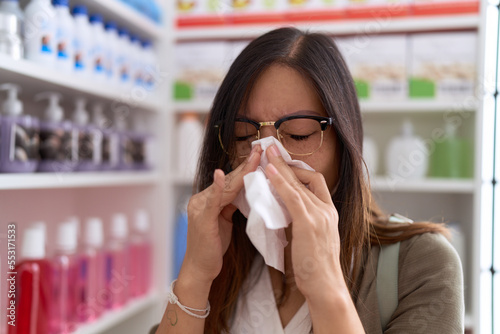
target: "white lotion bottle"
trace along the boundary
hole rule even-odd
[[[24,41],[25,51],[25,58],[41,65],[53,68],[55,64],[56,56],[56,27],[55,20],[56,12],[50,0],[32,0],[25,9],[25,37]]]
[[[415,135],[413,125],[410,121],[406,120],[403,124],[402,128],[401,135],[392,139],[388,146],[386,158],[387,173],[389,177],[398,180],[410,180],[421,179],[425,177],[427,173],[429,161],[429,153],[424,141],[422,138]]]
[[[378,167],[378,154],[379,156],[378,148],[374,140],[370,137],[364,135],[363,146],[363,157],[370,176],[376,175]]]
[[[179,122],[177,138],[178,142],[177,166],[177,170],[182,177],[194,177],[197,168],[198,160],[203,139],[204,128],[200,121],[199,114],[192,112],[187,112],[182,114]]]
[[[56,14],[55,18],[56,24],[56,68],[68,74],[73,73],[74,47],[73,43],[74,35],[74,21],[69,10],[69,0],[54,0],[53,4],[54,4]]]
[[[74,47],[75,56],[74,59],[74,67],[75,73],[79,74],[87,78],[90,76],[90,54],[89,50],[92,38],[90,34],[90,28],[88,14],[86,6],[80,5],[73,8],[73,14],[75,22]]]

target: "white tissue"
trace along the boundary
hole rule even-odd
[[[286,237],[284,229],[291,223],[291,217],[285,205],[268,179],[264,171],[269,162],[265,153],[268,147],[274,144],[277,146],[283,158],[289,165],[314,171],[310,166],[303,162],[298,160],[292,160],[289,154],[275,137],[267,137],[251,143],[254,146],[260,144],[263,151],[260,165],[255,172],[250,173],[244,176],[244,187],[233,202],[233,203],[247,219],[246,233],[252,243],[263,257],[266,264],[275,268],[284,274],[284,249],[288,243]]]

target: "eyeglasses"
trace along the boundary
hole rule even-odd
[[[322,145],[324,137],[324,133],[333,123],[333,118],[327,117],[307,115],[294,115],[285,117],[275,122],[258,122],[244,118],[237,118],[234,125],[235,149],[237,156],[241,158],[247,157],[251,151],[253,141],[260,139],[260,131],[263,126],[274,126],[276,130],[276,137],[290,155],[307,156],[316,152]],[[215,126],[219,129],[219,142],[223,150],[227,153],[222,141],[223,122]]]

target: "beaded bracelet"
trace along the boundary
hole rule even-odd
[[[173,292],[175,284],[177,280],[176,278],[171,284],[171,290],[168,294],[168,300],[171,304],[175,304],[179,306],[180,309],[189,315],[199,319],[206,319],[210,312],[210,305],[208,301],[207,303],[207,307],[204,309],[200,309],[192,308],[182,305],[179,301],[177,296]],[[203,316],[198,314],[192,312],[192,311],[197,312],[204,312]]]

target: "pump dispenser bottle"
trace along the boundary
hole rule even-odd
[[[80,265],[80,303],[77,312],[80,322],[91,322],[97,319],[102,313],[108,301],[107,297],[110,292],[103,294],[105,290],[105,275],[106,271],[105,254],[103,248],[103,226],[101,218],[92,217],[86,221],[80,253],[81,260]]]
[[[147,127],[145,122],[144,115],[136,113],[133,118],[133,130],[130,134],[131,147],[132,151],[131,153],[131,157],[133,161],[133,170],[148,170],[152,169],[152,149],[154,138],[151,134],[147,132]]]
[[[77,98],[75,104],[75,109],[73,114],[74,136],[76,138],[77,148],[77,171],[89,171],[98,170],[100,158],[98,155],[100,152],[99,145],[100,143],[98,137],[99,135],[97,129],[94,124],[89,124],[89,116],[88,112],[85,108],[86,104],[86,100],[83,98]]]
[[[56,26],[54,18],[56,14],[50,0],[31,0],[25,10],[25,38],[24,42],[25,48],[25,58],[36,63],[53,68],[56,60]]]
[[[98,139],[100,142],[100,170],[112,170],[117,168],[118,164],[119,145],[118,136],[115,131],[111,128],[111,122],[104,114],[104,108],[102,104],[96,104],[93,106],[92,123],[97,127],[99,135]]]
[[[45,99],[49,99],[49,104],[44,113],[42,121],[40,123],[40,156],[41,160],[39,164],[38,171],[43,172],[69,172],[74,170],[76,166],[73,159],[74,153],[74,147],[72,135],[72,127],[71,122],[63,120],[64,112],[60,105],[61,96],[59,93],[47,92],[39,94],[35,97],[36,101],[40,101]]]
[[[150,225],[148,213],[144,210],[137,210],[133,227],[133,232],[130,239],[130,245],[131,275],[134,277],[130,286],[130,293],[131,297],[136,297],[144,295],[147,293],[150,287],[152,264],[152,245],[150,235]]]
[[[117,309],[122,307],[127,301],[129,296],[130,280],[131,278],[129,264],[129,258],[128,231],[127,218],[124,214],[118,213],[112,216],[109,239],[107,243],[106,258],[106,288],[109,293],[109,301],[107,307],[110,309]]]
[[[45,248],[46,239],[45,224],[40,222],[26,228],[23,234],[23,241],[21,251],[21,260],[16,266],[14,272],[17,272],[16,279],[15,309],[16,321],[16,326],[12,326],[8,325],[8,333],[13,334],[36,333],[49,333],[49,317],[51,313],[50,307],[51,307],[50,297],[51,287],[51,266],[50,261],[46,259]],[[11,305],[14,300],[12,297],[7,304]]]
[[[38,156],[39,142],[39,122],[36,118],[26,115],[22,115],[23,111],[23,104],[18,98],[19,86],[11,84],[4,84],[0,86],[0,91],[4,90],[8,91],[8,97],[1,106],[2,116],[0,120],[0,172],[9,173],[23,173],[34,172],[38,166],[39,154]]]
[[[132,170],[134,165],[134,160],[133,156],[134,154],[133,150],[133,146],[130,133],[127,129],[127,124],[124,116],[118,112],[115,112],[114,117],[114,130],[118,136],[119,148],[119,161],[117,169],[122,170]]]
[[[23,40],[23,33],[24,15],[19,6],[18,0],[0,0],[0,54],[5,54],[16,60],[23,58],[24,53]]]
[[[50,323],[51,333],[70,333],[75,330],[78,322],[77,311],[79,295],[78,277],[79,269],[79,258],[76,253],[77,247],[77,222],[69,220],[58,226],[55,255],[52,260],[53,273],[52,280],[52,287],[51,302],[52,300]]]

